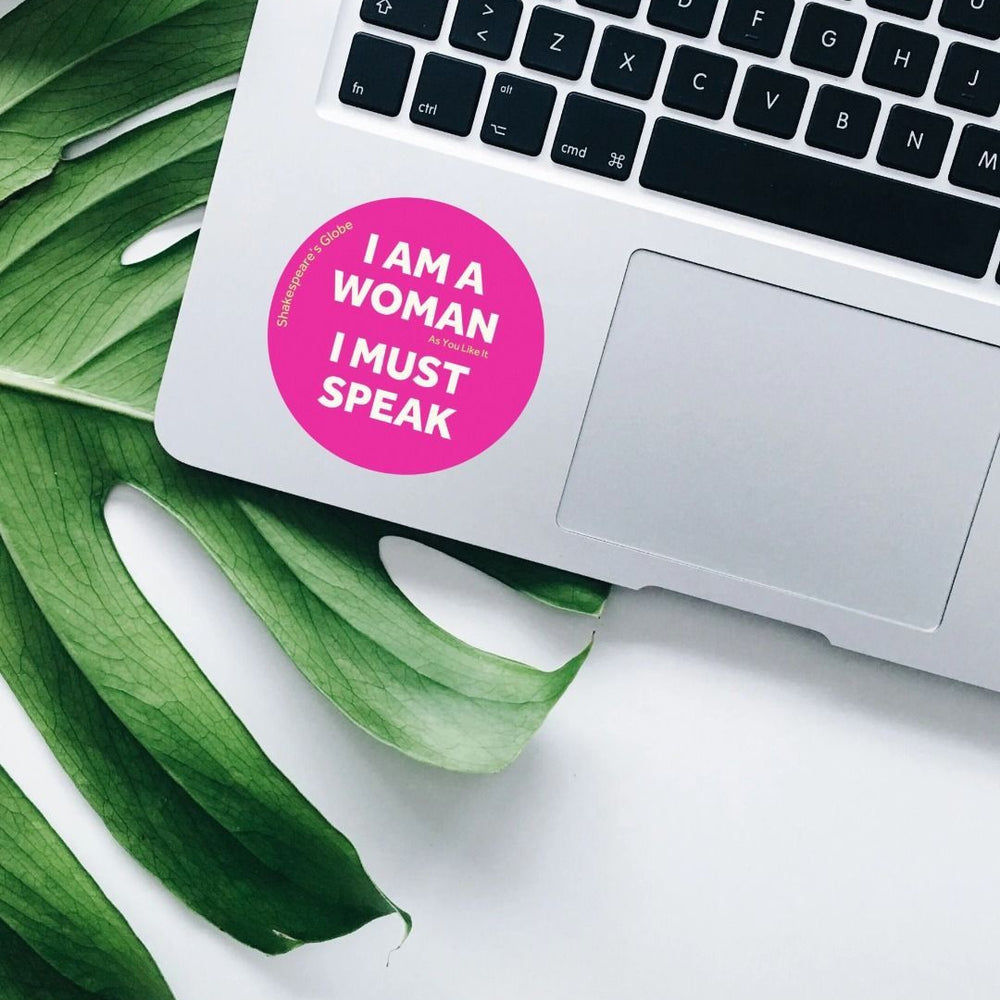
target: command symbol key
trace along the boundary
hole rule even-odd
[[[557,163],[617,180],[626,180],[631,173],[646,116],[639,110],[575,93],[567,97],[552,148],[552,159]]]
[[[510,74],[501,73],[496,76],[480,133],[482,142],[527,155],[536,156],[541,152],[554,105],[557,90],[549,84],[534,81]]]

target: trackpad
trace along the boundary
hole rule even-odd
[[[558,515],[561,527],[646,552],[916,627],[933,629],[941,621],[1000,430],[1000,349],[647,251],[638,251],[630,262]]]

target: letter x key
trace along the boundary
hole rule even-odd
[[[597,55],[591,81],[595,86],[629,96],[646,99],[652,95],[665,51],[665,42],[659,38],[614,26],[605,29]]]

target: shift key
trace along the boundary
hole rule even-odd
[[[626,180],[631,173],[645,120],[644,112],[606,101],[578,94],[570,94],[567,98],[553,145],[552,158],[557,163],[618,180]]]

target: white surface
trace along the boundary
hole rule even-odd
[[[8,693],[0,697],[0,761],[22,783],[148,943],[180,1000],[507,1000],[658,998],[796,1000],[994,998],[1000,981],[1000,861],[1000,696],[835,650],[811,634],[663,592],[613,594],[592,659],[520,761],[499,777],[461,777],[417,765],[364,736],[308,686],[181,528],[135,495],[122,490],[109,510],[119,545],[148,593],[279,765],[355,841],[376,880],[415,916],[415,934],[385,967],[401,926],[388,918],[349,938],[270,960],[236,944],[193,916],[123,854],[61,772]],[[445,559],[430,559],[403,548],[389,564],[419,605],[457,633],[492,648],[552,667],[583,644],[589,622],[537,607]]]

